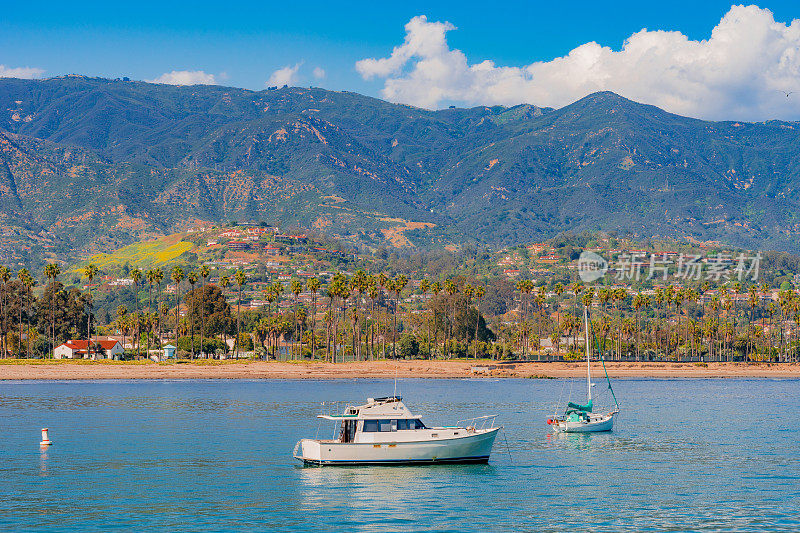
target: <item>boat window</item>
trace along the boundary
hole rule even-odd
[[[378,420],[364,420],[363,424],[363,428],[362,431],[365,432],[377,432],[378,430]]]
[[[397,430],[408,430],[425,429],[424,424],[418,419],[401,419],[397,421]]]
[[[395,422],[395,429],[393,430],[396,430],[396,421],[388,420],[380,420],[378,421],[379,427],[379,431],[382,432],[389,432],[393,431],[392,426],[392,422]]]

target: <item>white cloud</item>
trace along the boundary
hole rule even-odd
[[[313,71],[313,76],[317,79],[323,79],[327,76],[325,70],[319,67],[315,67]]]
[[[618,52],[595,42],[584,43],[561,58],[519,66],[497,66],[491,61],[470,64],[465,54],[447,45],[446,32],[455,29],[450,23],[430,22],[423,16],[414,17],[406,26],[406,39],[387,58],[363,59],[355,64],[363,79],[379,78],[384,80],[383,95],[387,100],[432,108],[454,100],[469,105],[518,104],[523,102],[559,108],[595,91],[609,90],[631,99],[655,105],[676,113],[704,118],[760,120],[770,118],[800,118],[800,19],[788,24],[776,21],[771,11],[754,6],[732,6],[706,40],[694,41],[679,32],[642,30],[630,36]],[[788,99],[781,91],[798,91]]]
[[[25,67],[8,67],[4,65],[0,65],[0,78],[14,78],[31,79],[40,77],[45,71],[39,68]]]
[[[266,83],[267,86],[274,86],[293,85],[297,83],[298,79],[297,73],[303,62],[299,62],[294,65],[288,65],[273,72],[268,79]]]
[[[157,78],[152,80],[147,80],[148,82],[175,85],[212,85],[216,83],[215,75],[200,71],[173,71],[163,74]]]

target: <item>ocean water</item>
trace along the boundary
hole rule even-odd
[[[400,380],[397,385],[408,406],[430,424],[446,425],[467,417],[497,413],[503,426],[488,465],[393,467],[303,467],[291,458],[292,447],[299,438],[331,435],[331,427],[315,419],[321,400],[361,401],[367,397],[392,394],[392,380],[0,382],[0,530],[94,531],[98,530],[209,531],[800,531],[800,427],[797,410],[800,380],[617,380],[614,387],[623,409],[612,434],[550,436],[545,422],[557,403],[585,399],[582,382],[563,380],[479,380]],[[41,427],[49,427],[54,445],[42,451],[39,445]],[[598,401],[608,404],[607,392]]]

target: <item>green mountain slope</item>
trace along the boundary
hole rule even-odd
[[[528,105],[431,111],[393,104],[352,93],[292,87],[258,92],[214,86],[180,87],[74,76],[44,80],[0,79],[0,261],[26,249],[81,255],[105,250],[153,234],[172,232],[203,221],[255,220],[315,227],[359,244],[408,243],[393,239],[399,227],[417,245],[475,240],[502,245],[546,237],[569,228],[631,231],[640,236],[666,235],[721,240],[742,246],[798,250],[798,123],[712,123],[681,117],[607,93],[596,93],[558,111]]]

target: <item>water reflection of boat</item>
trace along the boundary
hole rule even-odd
[[[456,426],[442,427],[428,427],[415,415],[411,413],[397,396],[381,398],[369,398],[366,404],[359,406],[347,405],[341,412],[325,413],[317,417],[335,422],[336,437],[328,440],[303,439],[296,444],[293,456],[306,464],[323,465],[387,465],[410,464],[481,463],[488,462],[493,443],[500,428],[494,425],[495,415],[461,421]]]

